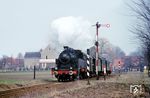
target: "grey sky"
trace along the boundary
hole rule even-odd
[[[100,28],[100,37],[104,37],[108,39],[111,43],[122,48],[126,53],[128,53],[135,50],[137,45],[133,44],[132,39],[131,41],[132,35],[128,30],[128,27],[131,22],[131,18],[128,16],[128,10],[125,4],[123,0],[0,0],[0,56],[4,55],[5,54],[9,56],[13,55],[14,56],[15,56],[20,52],[24,53],[26,51],[37,51],[41,48],[44,48],[49,43],[50,33],[52,32],[51,27],[51,22],[62,17],[66,17],[70,16],[77,17],[82,17],[89,21],[91,24],[95,24],[98,20],[101,23],[108,23],[112,26],[108,29],[104,28]],[[96,29],[91,26],[91,33],[95,34],[95,30]]]

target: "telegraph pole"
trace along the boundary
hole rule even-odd
[[[95,62],[96,66],[96,70],[97,80],[99,80],[98,69],[99,62],[98,57],[99,57],[99,53],[98,44],[99,46],[98,39],[98,32],[99,34],[98,29],[102,26],[104,26],[108,28],[111,26],[108,24],[99,24],[99,22],[97,22],[96,25],[93,26],[96,26],[96,40],[95,44],[96,48],[96,61]]]

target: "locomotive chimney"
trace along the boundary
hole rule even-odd
[[[64,50],[70,48],[68,46],[64,46]]]

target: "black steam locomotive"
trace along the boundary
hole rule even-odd
[[[60,54],[58,58],[57,60],[56,58],[56,67],[52,69],[52,72],[58,80],[59,81],[64,81],[68,80],[71,81],[78,78],[83,79],[87,78],[88,77],[87,73],[89,73],[90,78],[91,77],[96,75],[96,71],[95,58],[93,58],[89,56],[88,56],[80,50],[76,50],[68,47],[69,46],[64,46],[64,49]],[[111,74],[111,68],[110,64],[107,60],[103,58],[99,58],[98,75],[104,75],[105,71],[104,73],[104,68],[102,67],[105,67],[106,71],[107,74]]]

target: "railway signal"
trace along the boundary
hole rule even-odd
[[[104,74],[104,80],[106,80],[106,65],[103,66]]]
[[[121,63],[122,62],[118,61],[118,66],[120,70],[121,68]]]
[[[97,22],[96,25],[92,25],[95,26],[96,26],[96,40],[95,44],[96,48],[96,61],[95,62],[96,66],[96,70],[97,80],[99,80],[98,69],[98,64],[99,64],[98,60],[99,54],[98,55],[99,51],[98,46],[99,45],[98,40],[98,32],[99,34],[98,29],[101,27],[105,27],[109,28],[110,26],[110,24],[99,24],[99,22]]]
[[[118,61],[118,63],[119,75],[120,77],[121,71],[121,61]]]

